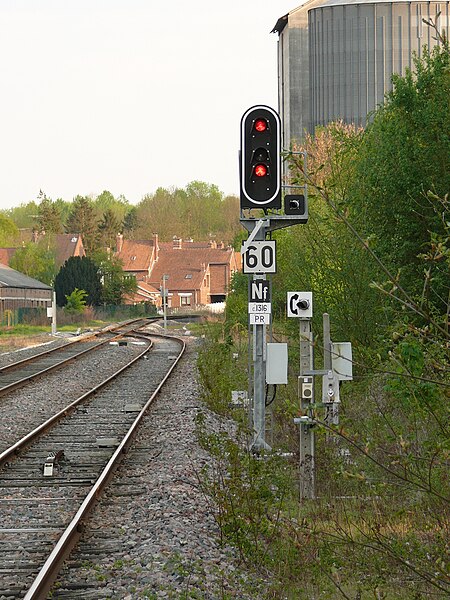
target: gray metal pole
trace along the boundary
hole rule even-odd
[[[323,335],[324,357],[324,370],[330,371],[332,368],[331,343],[330,320],[328,313],[323,313]]]
[[[305,422],[301,422],[299,431],[300,439],[300,499],[315,499],[315,446],[314,433],[312,422],[307,418]],[[313,370],[313,345],[311,319],[302,319],[299,326],[300,344],[300,377],[303,378],[305,373]],[[304,398],[300,388],[301,407],[305,417],[311,417],[311,404],[313,398]]]
[[[163,316],[164,330],[167,330],[167,307],[166,288],[165,284],[166,280],[166,276],[164,273],[163,278]]]
[[[264,346],[266,342],[265,337],[265,326],[261,324],[257,324],[253,326],[255,347],[254,364],[254,417],[253,422],[255,438],[253,442],[252,449],[256,451],[271,449],[265,440],[265,377],[265,357]],[[254,237],[255,241],[264,241],[266,233],[264,226],[259,229]],[[254,275],[253,279],[263,279],[264,275]]]
[[[265,436],[265,367],[263,357],[264,351],[263,347],[264,343],[263,334],[264,329],[263,325],[254,325],[255,335],[255,350],[256,350],[254,366],[254,422],[255,438],[253,444],[255,450],[266,449]]]
[[[322,398],[325,405],[325,415],[324,420],[328,425],[339,424],[339,412],[338,408],[339,402],[339,384],[333,372],[332,359],[332,348],[330,322],[329,313],[323,313],[323,335],[324,357],[324,370],[329,373],[323,376]]]
[[[57,312],[56,303],[56,292],[53,292],[52,299],[52,314],[51,333],[52,335],[56,335],[57,329],[57,325],[56,316]]]
[[[253,428],[254,414],[254,405],[253,382],[253,369],[252,371],[253,363],[252,359],[253,357],[253,345],[254,341],[253,336],[253,327],[250,323],[250,318],[248,314],[248,358],[247,356],[248,364],[248,397],[249,401],[248,406],[248,420],[249,430],[252,431],[254,427]],[[248,290],[250,290],[251,277],[249,275],[248,280]]]

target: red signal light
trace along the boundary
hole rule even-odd
[[[258,118],[260,119],[256,119],[254,126],[255,130],[261,133],[267,130],[268,125],[266,119]]]
[[[263,164],[257,164],[255,167],[254,172],[255,176],[259,177],[263,177],[267,175],[268,171],[267,167]]]

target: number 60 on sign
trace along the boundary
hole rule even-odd
[[[275,241],[253,241],[247,248],[243,256],[243,274],[260,273],[276,273]]]

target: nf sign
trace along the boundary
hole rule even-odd
[[[254,280],[250,282],[249,295],[249,302],[270,302],[270,291],[269,282],[264,280]]]
[[[287,317],[308,318],[312,318],[312,292],[287,292]]]
[[[244,274],[259,273],[276,273],[275,241],[252,241],[246,248],[245,252],[243,254],[243,270]]]

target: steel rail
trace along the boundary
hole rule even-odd
[[[0,387],[0,397],[9,392],[19,388],[35,378],[38,378],[49,372],[82,356],[97,349],[106,344],[136,331],[132,328],[100,342],[95,345],[85,349],[75,354],[65,358],[54,364],[48,366],[43,369],[4,386]],[[83,340],[78,340],[62,346],[46,351],[14,363],[5,366],[0,369],[0,373],[9,371],[19,367],[24,364],[32,363],[42,357],[65,349],[74,344],[81,343],[87,339],[115,331],[125,326],[123,325],[107,330],[103,330],[87,337]],[[141,319],[136,321],[143,321]]]
[[[61,565],[78,541],[83,531],[83,521],[88,515],[94,504],[109,481],[123,456],[127,451],[146,412],[178,363],[185,350],[185,342],[180,338],[151,333],[152,337],[174,340],[181,344],[181,350],[177,357],[164,377],[139,413],[126,434],[81,505],[76,514],[57,542],[24,598],[24,600],[44,600],[58,574]]]
[[[136,357],[116,372],[87,392],[78,398],[48,419],[43,423],[19,440],[0,454],[0,467],[4,465],[7,461],[17,454],[25,447],[62,418],[69,414],[88,397],[94,394],[107,384],[114,379],[123,371],[128,368],[137,361],[144,355],[152,349],[152,342],[147,348],[146,348]]]
[[[22,365],[42,357],[47,356],[71,345],[79,343],[91,338],[110,332],[135,322],[143,319],[137,319],[137,320],[126,322],[119,325],[107,326],[95,332],[91,332],[87,334],[83,334],[83,339],[68,339],[66,344],[53,348],[45,350],[34,355],[12,363],[0,367],[0,375]]]

